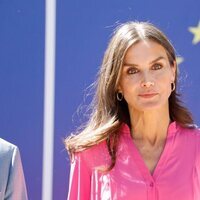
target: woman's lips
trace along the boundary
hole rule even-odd
[[[147,93],[145,94],[139,94],[140,97],[145,98],[150,98],[155,96],[159,93]]]

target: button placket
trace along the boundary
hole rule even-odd
[[[154,182],[152,180],[149,185],[150,187],[154,187]]]

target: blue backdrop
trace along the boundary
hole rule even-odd
[[[117,24],[130,20],[139,20],[149,21],[155,24],[163,30],[171,40],[175,47],[180,58],[180,90],[183,95],[183,99],[192,112],[194,116],[196,123],[200,125],[200,110],[199,106],[200,98],[199,80],[200,70],[200,2],[197,0],[157,1],[114,0],[106,1],[57,0],[56,59],[55,108],[54,165],[53,178],[53,199],[58,200],[62,200],[66,199],[68,187],[69,164],[69,160],[63,144],[63,138],[73,130],[80,122],[79,116],[74,115],[78,106],[83,102],[84,91],[86,87],[94,81],[95,75],[99,67],[110,36]],[[30,200],[41,200],[42,182],[43,115],[44,77],[44,55],[45,23],[45,1],[37,0],[32,1],[20,0],[1,0],[0,5],[0,103],[0,137],[1,137],[19,146],[21,153],[27,185]]]

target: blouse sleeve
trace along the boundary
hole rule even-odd
[[[88,169],[87,164],[83,157],[82,152],[75,154],[75,157],[71,163],[70,175],[69,188],[68,196],[68,200],[89,200],[90,198],[91,179],[91,176],[89,172],[89,167]]]
[[[196,136],[197,134],[196,141],[196,150],[197,148],[196,152],[198,152],[196,154],[197,160],[196,160],[198,171],[200,171],[200,129],[195,130],[197,131],[197,132]]]

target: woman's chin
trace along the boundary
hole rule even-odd
[[[159,110],[164,106],[157,102],[147,102],[149,103],[144,103],[138,106],[139,107],[135,109],[142,111],[148,111]]]

